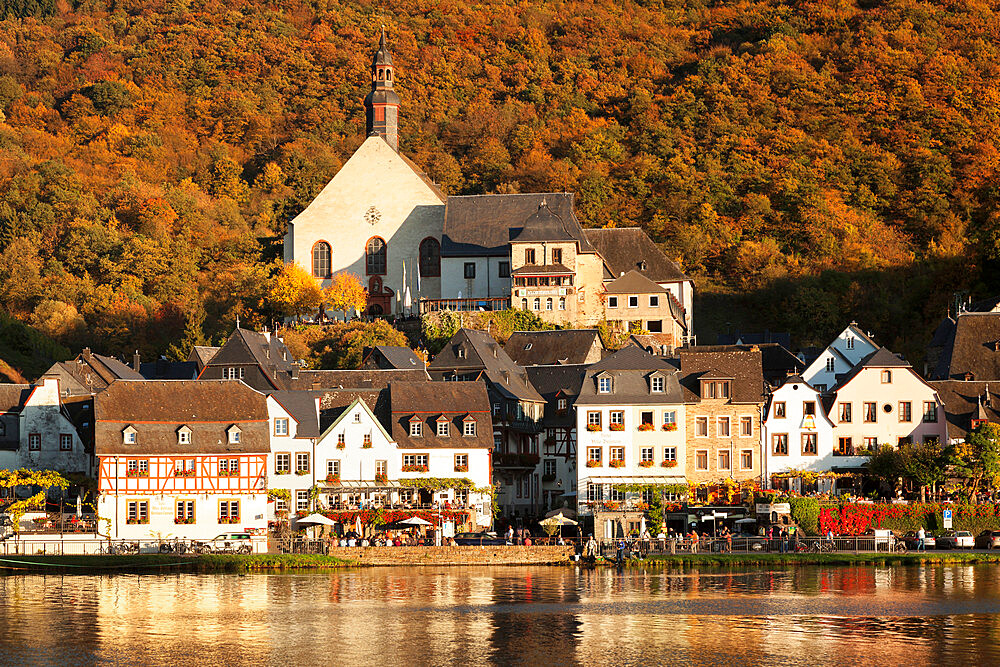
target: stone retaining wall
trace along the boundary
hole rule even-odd
[[[329,555],[367,565],[519,565],[567,563],[574,552],[573,546],[457,546],[451,547],[336,547],[330,549]]]

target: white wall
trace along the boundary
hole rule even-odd
[[[499,265],[500,261],[510,262],[509,256],[499,257],[482,257],[447,257],[442,259],[441,298],[457,298],[460,291],[463,298],[497,298],[510,296],[511,281],[509,277],[503,278],[499,277]],[[466,262],[476,263],[476,278],[472,280],[464,279],[464,266]]]
[[[866,461],[865,457],[833,456],[835,441],[833,433],[833,424],[826,415],[819,393],[804,382],[789,382],[774,391],[768,410],[763,430],[765,458],[765,484],[770,485],[771,474],[795,470],[829,471],[832,466],[845,467],[861,466]],[[788,456],[774,455],[772,443],[774,434],[788,434]],[[817,435],[817,455],[802,455],[802,434],[813,433]],[[811,429],[804,423],[805,411],[804,404],[808,400],[815,404],[816,414]],[[775,403],[785,403],[785,418],[775,417]]]
[[[803,379],[813,387],[821,385],[827,390],[832,389],[836,383],[836,375],[846,373],[865,357],[878,349],[867,340],[855,326],[850,325],[831,342],[820,356],[810,364],[802,374]],[[834,359],[834,371],[827,371],[827,361],[830,357]],[[831,348],[836,349],[839,355],[831,351]]]
[[[318,469],[314,457],[314,438],[297,438],[298,424],[288,411],[272,396],[267,396],[267,403],[269,418],[270,444],[267,469],[267,489],[286,489],[290,491],[288,506],[290,513],[295,513],[296,491],[307,490],[326,473]],[[278,452],[290,454],[289,473],[280,475],[276,473],[275,456]],[[296,474],[296,455],[301,451],[309,454],[310,465],[308,474],[302,475]],[[275,435],[275,420],[280,418],[289,419],[288,435],[283,436]],[[268,518],[272,521],[275,517],[275,502],[268,502]]]
[[[74,425],[62,411],[59,392],[59,379],[52,377],[44,377],[34,386],[19,416],[19,450],[0,452],[0,469],[11,469],[26,468],[36,470],[50,469],[62,472],[79,472],[92,475],[92,457],[85,452],[83,445]],[[41,435],[41,450],[29,451],[29,435],[34,433]],[[60,451],[60,435],[71,435],[72,451]]]
[[[98,501],[98,517],[112,520],[110,535],[113,539],[182,539],[209,540],[223,533],[242,532],[251,529],[267,529],[267,495],[263,492],[251,494],[229,494],[223,495],[200,493],[144,495],[101,495]],[[235,524],[219,524],[219,500],[236,500],[240,502],[240,522]],[[128,501],[148,501],[149,519],[148,524],[128,524]],[[195,524],[175,524],[176,504],[177,500],[195,500]],[[100,521],[99,532],[104,534],[108,524]]]

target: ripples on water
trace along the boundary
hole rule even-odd
[[[327,573],[247,575],[0,576],[0,663],[21,665],[160,664],[176,665],[449,664],[501,663],[559,665],[685,664],[694,665],[758,664],[839,665],[1000,664],[1000,568],[981,566],[809,567],[768,571],[625,571],[546,567],[361,569]]]

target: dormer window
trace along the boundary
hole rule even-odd
[[[234,425],[227,429],[228,435],[228,442],[231,444],[237,444],[241,443],[241,430],[238,426]]]
[[[457,358],[462,359],[466,358],[466,353],[464,348],[460,347],[457,350],[456,354]]]
[[[598,393],[604,394],[611,393],[612,389],[612,380],[610,376],[603,376],[598,378]]]
[[[557,410],[562,412],[566,411],[567,407],[567,398],[559,398],[557,401]]]
[[[466,437],[475,437],[477,434],[477,423],[475,419],[470,415],[463,420],[463,435]]]
[[[131,426],[127,426],[123,431],[123,444],[136,444],[137,440],[137,431]]]
[[[409,433],[410,437],[422,437],[422,428],[423,424],[418,418],[414,417],[409,424]]]
[[[702,398],[711,399],[730,399],[730,388],[731,382],[728,380],[715,380],[709,381],[702,381]]]
[[[191,444],[192,438],[192,432],[190,428],[186,426],[182,426],[177,432],[178,440],[178,444],[185,445]]]
[[[654,375],[651,379],[651,393],[664,393],[664,377],[661,375]]]
[[[450,422],[445,418],[441,416],[436,423],[436,433],[438,437],[450,437]]]

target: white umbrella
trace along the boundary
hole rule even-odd
[[[320,525],[335,526],[336,522],[325,516],[317,513],[312,514],[307,516],[296,521],[297,524],[310,525]]]
[[[579,524],[577,522],[564,516],[564,515],[560,513],[554,515],[539,522],[543,526],[575,526]]]
[[[417,516],[413,516],[405,520],[400,521],[399,523],[402,524],[418,526],[429,526],[434,524],[421,518]]]
[[[645,533],[646,531],[646,520],[644,515],[643,515],[640,520],[640,523],[639,534],[641,538]]]
[[[545,514],[545,518],[561,514],[562,515],[568,518],[573,518],[576,516],[576,512],[569,508],[564,507],[559,509],[551,510]]]

